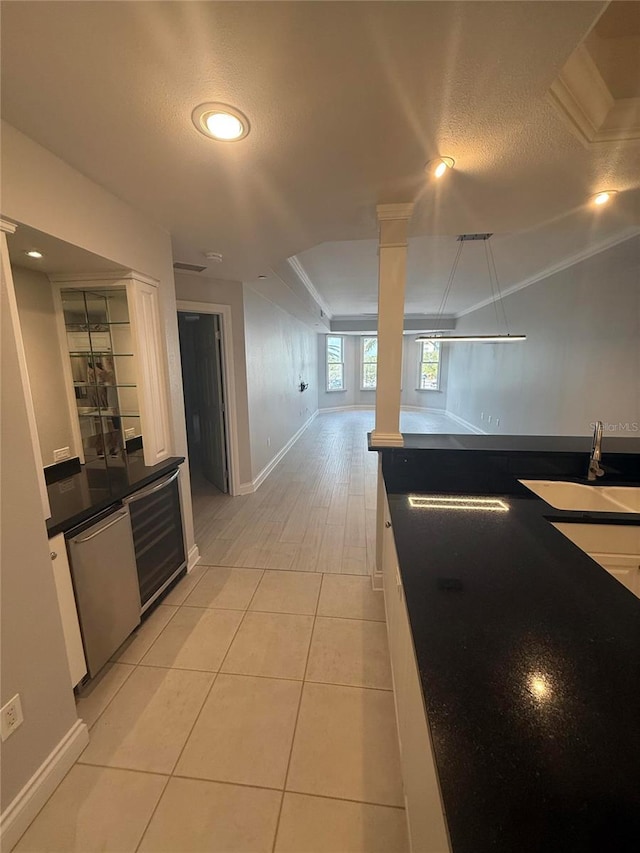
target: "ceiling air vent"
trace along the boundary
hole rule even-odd
[[[179,262],[175,262],[172,267],[176,270],[188,271],[200,273],[206,269],[206,266],[203,266],[185,263]]]

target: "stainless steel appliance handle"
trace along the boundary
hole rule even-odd
[[[146,489],[136,492],[133,496],[123,499],[123,504],[129,504],[146,497],[163,488],[179,476],[179,467],[174,473],[160,483],[154,485]]]
[[[75,538],[74,541],[79,544],[89,541],[128,516],[128,511],[124,511],[119,513],[117,517],[102,527],[98,530],[93,532],[88,536],[81,538]]]

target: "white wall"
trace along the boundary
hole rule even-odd
[[[317,365],[317,333],[245,284],[244,289],[245,338],[252,469],[252,480],[256,478],[295,434],[316,411],[318,406]],[[300,375],[310,386],[302,394],[298,387]]]
[[[448,410],[486,431],[507,434],[589,434],[596,419],[610,423],[609,434],[639,435],[640,424],[640,238],[634,238],[506,297],[504,303],[512,333],[527,333],[527,342],[508,344],[451,344],[448,392]],[[459,319],[456,332],[488,333],[495,330],[495,314],[492,304]],[[629,424],[629,433],[612,427],[618,424]],[[499,428],[495,424],[495,417],[501,418]]]
[[[142,272],[159,281],[160,308],[164,325],[170,394],[170,410],[174,453],[187,455],[170,235],[8,124],[2,123],[2,215],[16,222],[23,223],[115,262],[119,266]],[[52,625],[59,620],[52,579],[48,585],[42,579],[51,575],[41,505],[34,502],[30,483],[35,456],[21,421],[15,428],[10,457],[24,474],[24,487],[21,473],[2,478],[2,505],[11,519],[3,524],[3,587],[2,608],[11,615],[5,627],[21,621],[31,631],[36,624]],[[44,760],[58,742],[73,705],[61,632],[58,641],[36,643],[25,636],[26,629],[3,637],[3,696],[28,690],[28,713],[38,732],[9,741],[11,757],[6,766],[2,795],[4,802],[28,780],[34,767]],[[193,544],[193,524],[187,466],[182,466],[185,533],[188,547]],[[10,418],[3,425],[3,431],[9,427],[14,414],[8,402]],[[19,549],[20,543],[28,543],[23,554]],[[3,419],[5,414],[5,390],[3,386]],[[5,530],[9,532],[9,543],[5,546]],[[12,393],[19,407],[19,392]]]
[[[47,276],[39,272],[20,267],[13,267],[13,277],[33,401],[43,465],[54,464],[53,450],[73,445],[73,436],[66,399],[66,392],[57,331],[51,284]]]
[[[205,276],[176,273],[175,277],[176,299],[180,300],[227,305],[231,307],[231,314],[233,349],[233,368],[236,402],[240,482],[245,483],[252,481],[251,468],[251,455],[247,390],[247,376],[245,352],[243,285],[239,282],[213,279]]]
[[[376,391],[360,391],[361,335],[344,335],[345,379],[346,390],[326,392],[326,334],[318,334],[318,405],[320,409],[348,406],[367,406],[374,407]],[[447,371],[448,365],[447,352],[442,353],[439,391],[417,390],[419,347],[414,335],[404,335],[403,340],[403,371],[401,405],[434,409],[446,409]]]
[[[20,694],[25,721],[2,746],[0,794],[0,807],[3,812],[52,751],[76,722],[77,718],[69,674],[37,479],[37,472],[29,428],[23,388],[19,370],[16,343],[8,305],[7,286],[3,275],[1,313],[1,398],[2,426],[0,446],[1,489],[0,503],[2,591],[1,606],[1,681],[0,704],[4,705],[16,693]]]

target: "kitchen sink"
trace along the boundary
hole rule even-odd
[[[612,486],[594,486],[569,482],[541,480],[518,480],[525,486],[548,503],[553,507],[560,510],[629,513],[640,513],[640,488]]]

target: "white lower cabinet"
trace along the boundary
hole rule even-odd
[[[425,708],[408,618],[389,513],[386,507],[383,549],[383,582],[398,732],[400,745],[402,774],[410,843],[412,853],[449,853],[450,849]]]
[[[640,598],[640,555],[605,554],[593,553],[590,556],[633,593]]]
[[[71,686],[75,687],[87,673],[85,657],[67,553],[64,533],[49,539],[50,554],[52,561],[53,574],[61,618],[71,682]]]

